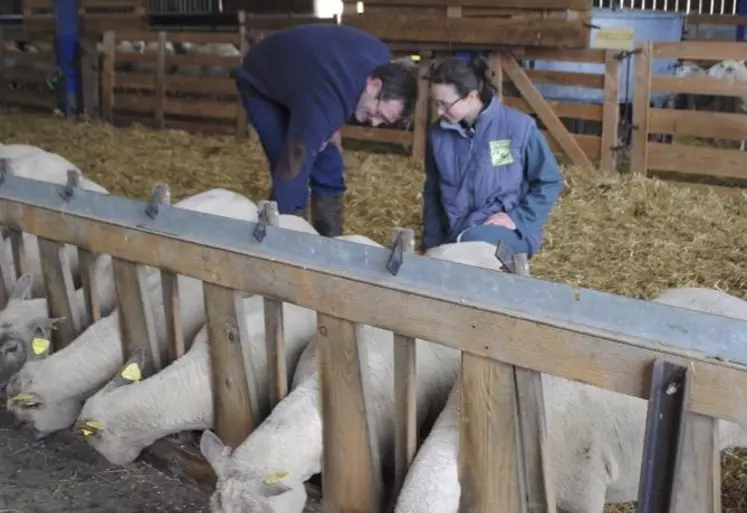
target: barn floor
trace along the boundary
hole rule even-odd
[[[721,195],[701,189],[676,186],[654,179],[625,176],[586,169],[565,168],[567,187],[547,225],[543,250],[531,263],[532,274],[542,279],[648,299],[669,287],[697,286],[718,288],[747,300],[747,274],[744,265],[747,248],[747,195]],[[70,122],[46,115],[23,114],[0,110],[0,142],[36,145],[65,157],[114,194],[145,199],[155,181],[167,181],[172,187],[175,201],[210,188],[225,187],[242,193],[256,201],[266,197],[268,178],[265,161],[256,141],[239,141],[232,137],[193,136],[179,131],[153,131],[140,128],[116,128],[95,122]],[[0,485],[0,513],[116,511],[202,511],[208,499],[186,485],[174,483],[141,465],[126,471],[101,464],[94,453],[76,444],[52,442],[32,446],[19,434],[0,425],[0,472],[5,483],[23,487],[21,492]],[[346,199],[345,232],[362,234],[389,246],[391,229],[397,225],[419,229],[422,180],[422,164],[406,157],[351,150],[353,145],[346,143],[345,159],[348,193]],[[722,469],[723,513],[747,512],[747,451],[724,451]],[[608,506],[606,513],[629,513],[635,510],[629,505]],[[38,489],[43,499],[31,503],[30,495]]]
[[[62,432],[44,441],[35,442],[28,433],[14,429],[8,414],[4,411],[0,415],[0,512],[5,513],[137,513],[156,512],[175,513],[179,512],[208,513],[208,496],[198,489],[169,478],[145,464],[137,463],[127,468],[110,465],[83,441],[66,432]]]

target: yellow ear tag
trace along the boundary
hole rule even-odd
[[[30,395],[25,393],[19,393],[11,398],[11,402],[17,403],[18,402],[28,402],[33,401],[33,396]]]
[[[103,426],[101,423],[94,421],[86,421],[80,429],[81,434],[87,437],[93,435],[99,431]]]
[[[38,356],[48,354],[50,347],[50,341],[43,338],[37,337],[32,340],[31,346],[33,353]]]
[[[126,379],[133,382],[139,382],[142,377],[141,371],[139,365],[136,363],[131,363],[126,366],[121,372],[121,376]]]
[[[273,484],[281,481],[290,475],[285,471],[277,471],[269,474],[267,478],[264,481],[265,484]]]

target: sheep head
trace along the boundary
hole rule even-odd
[[[263,472],[240,469],[232,463],[232,449],[224,444],[211,430],[205,430],[202,435],[200,443],[200,451],[210,464],[218,477],[216,489],[210,500],[210,513],[302,513],[307,499],[305,484],[283,469]]]

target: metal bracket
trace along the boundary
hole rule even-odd
[[[506,271],[515,274],[516,270],[514,263],[514,254],[507,245],[499,243],[496,248],[495,254],[495,258],[499,260]]]
[[[268,219],[267,207],[266,206],[258,211],[258,220],[253,231],[253,236],[258,242],[262,242],[266,236],[267,231]]]
[[[395,276],[397,275],[402,265],[404,257],[405,247],[404,249],[405,240],[401,231],[397,236],[392,248],[386,267],[391,274]]]
[[[158,183],[153,186],[151,197],[146,208],[146,213],[151,219],[155,219],[159,212],[159,205],[166,204],[170,204],[171,200],[171,191],[167,183]]]
[[[688,377],[688,368],[658,358],[653,365],[645,434],[638,501],[638,512],[643,513],[667,513],[670,508],[679,445],[687,406],[689,382]]]
[[[614,58],[621,61],[630,57],[635,54],[639,54],[643,51],[640,47],[630,51],[622,51],[614,55]]]
[[[73,198],[75,189],[79,187],[80,185],[81,172],[76,169],[71,169],[67,171],[67,183],[63,187],[62,191],[60,191],[60,196],[67,202]]]

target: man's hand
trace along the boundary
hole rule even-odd
[[[484,223],[484,224],[502,226],[508,229],[512,230],[516,230],[516,225],[508,215],[504,212],[499,212],[488,217]]]

